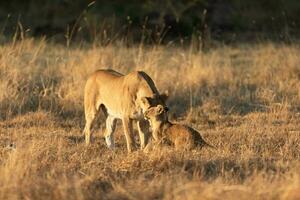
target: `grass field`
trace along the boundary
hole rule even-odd
[[[44,40],[25,39],[18,42],[8,42],[0,47],[0,199],[199,199],[300,199],[300,46],[278,44],[266,42],[251,45],[229,46],[220,46],[204,52],[182,47],[170,46],[148,46],[140,45],[128,48],[120,42],[106,47],[77,47],[67,48],[62,45],[48,43]],[[88,75],[98,68],[111,68],[126,74],[133,70],[143,70],[151,76],[161,92],[169,91],[170,120],[185,123],[200,131],[204,139],[215,146],[216,150],[205,148],[188,152],[176,151],[170,146],[147,153],[138,150],[127,155],[125,140],[120,122],[116,134],[116,151],[109,151],[102,137],[104,127],[102,114],[94,128],[95,141],[90,147],[85,146],[82,130],[84,126],[83,105],[83,88]]]

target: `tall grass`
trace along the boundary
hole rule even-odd
[[[67,48],[61,45],[49,43],[44,39],[24,39],[17,42],[9,42],[0,46],[0,199],[238,199],[298,199],[300,192],[299,178],[300,110],[300,49],[298,44],[290,45],[282,45],[268,42],[250,45],[230,46],[222,46],[206,51],[195,51],[191,48],[171,46],[148,46],[140,45],[128,47],[121,42],[102,47],[97,45],[72,47]],[[85,147],[81,129],[84,125],[83,108],[83,88],[88,75],[99,68],[111,68],[125,74],[134,70],[143,70],[151,76],[159,90],[169,92],[170,116],[172,120],[188,123],[202,132],[205,139],[217,147],[217,150],[202,149],[189,152],[176,151],[168,147],[148,153],[137,151],[127,156],[125,141],[120,125],[116,135],[117,147],[115,152],[108,151],[101,137],[102,128],[95,130],[96,142],[89,147]]]
[[[168,90],[171,98],[170,102],[174,109],[183,112],[188,111],[187,107],[201,106],[205,104],[214,102],[220,106],[220,112],[224,113],[233,112],[244,114],[256,110],[268,109],[276,105],[284,105],[293,110],[299,109],[300,92],[298,88],[300,72],[299,67],[300,58],[298,57],[299,49],[298,45],[278,45],[270,43],[236,47],[223,46],[205,53],[201,51],[193,52],[189,49],[156,46],[144,47],[143,46],[127,48],[121,44],[104,47],[80,48],[67,49],[62,46],[47,44],[43,39],[38,41],[31,39],[12,44],[8,43],[0,48],[1,56],[1,94],[0,98],[1,104],[1,118],[6,118],[13,115],[41,109],[62,114],[67,113],[82,114],[83,87],[87,76],[97,69],[102,68],[111,68],[126,74],[133,70],[144,70],[152,77],[161,91]],[[176,107],[177,103],[182,103],[182,107]]]

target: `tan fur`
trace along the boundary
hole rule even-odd
[[[148,109],[145,114],[146,118],[149,120],[154,133],[158,136],[163,143],[169,143],[175,146],[175,149],[179,150],[180,149],[188,150],[192,149],[196,147],[205,147],[203,146],[213,147],[206,142],[201,136],[199,132],[188,126],[187,125],[175,124],[172,123],[168,120],[167,113],[163,107],[159,106]]]
[[[148,124],[144,117],[144,112],[146,111],[152,106],[160,105],[165,106],[164,101],[165,95],[160,95],[152,80],[145,72],[139,71],[132,72],[127,75],[123,75],[113,70],[99,70],[93,73],[88,79],[85,86],[84,97],[84,103],[86,124],[84,129],[86,144],[90,144],[91,136],[90,129],[97,112],[102,109],[107,117],[106,122],[106,128],[105,137],[107,145],[112,149],[114,146],[113,134],[115,130],[116,123],[116,119],[121,119],[123,124],[124,131],[126,139],[128,152],[131,152],[134,142],[132,134],[132,122],[133,120],[137,121],[138,128],[141,144],[141,148],[144,148],[146,141]]]

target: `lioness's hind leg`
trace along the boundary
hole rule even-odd
[[[91,142],[91,127],[96,115],[96,110],[87,111],[86,109],[85,114],[86,122],[84,130],[85,139],[86,145],[89,145]]]
[[[111,149],[113,149],[115,144],[114,141],[114,133],[116,126],[116,118],[113,117],[109,115],[108,116],[106,120],[106,124],[105,139],[107,146]]]

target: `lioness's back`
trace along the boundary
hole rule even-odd
[[[102,84],[113,79],[118,78],[123,76],[124,75],[120,73],[110,69],[105,69],[107,70],[102,69],[104,70],[98,70],[91,74],[87,80],[85,87],[85,93],[90,90],[98,88],[99,84],[100,81]]]
[[[110,69],[105,69],[107,70],[98,70],[96,71],[92,74],[90,76],[87,81],[87,85],[88,83],[89,82],[94,81],[98,82],[101,81],[102,83],[113,79],[119,78],[124,76],[124,75],[120,73]]]

